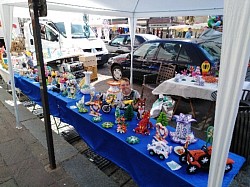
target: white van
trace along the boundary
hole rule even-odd
[[[95,34],[92,29],[84,24],[84,22],[69,22],[63,21],[65,22],[40,21],[41,31],[41,35],[43,51],[49,49],[51,54],[56,50],[64,51],[72,49],[80,49],[84,52],[88,52],[96,54],[98,65],[102,65],[108,62],[108,51],[104,43],[101,39],[97,38]],[[26,50],[30,50],[31,52],[35,52],[34,40],[32,30],[32,26],[31,22],[24,23],[24,31]]]

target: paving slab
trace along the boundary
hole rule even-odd
[[[55,181],[53,177],[47,172],[45,170],[41,163],[37,162],[37,159],[33,156],[25,160],[20,161],[17,163],[11,166],[10,167],[13,173],[12,173],[14,177],[16,182],[17,182],[18,186],[24,186],[22,187],[33,186],[46,187],[54,183],[55,183]]]
[[[63,168],[75,179],[80,186],[100,187],[115,187],[119,186],[113,181],[109,179],[106,175],[90,162],[89,163],[88,159],[83,156],[79,154],[77,156],[66,161],[62,163]]]
[[[18,187],[18,186],[15,181],[14,179],[11,179],[3,183],[0,183],[0,187]]]
[[[6,142],[0,144],[0,152],[7,166],[8,165],[12,165],[19,162],[27,159],[31,157],[30,152],[30,151],[26,145],[23,142],[19,137],[18,139],[16,139]]]

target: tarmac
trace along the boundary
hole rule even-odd
[[[61,136],[53,132],[53,136],[56,164],[56,169],[50,169],[48,154],[47,143],[45,131],[44,122],[39,118],[33,114],[25,107],[21,104],[18,105],[18,110],[22,129],[16,129],[16,119],[14,115],[14,107],[9,105],[7,101],[12,100],[12,95],[7,92],[3,87],[7,85],[0,84],[0,167],[0,187],[22,187],[65,186],[102,187],[114,187],[112,186],[132,187],[137,186],[130,177],[129,174],[118,169],[115,176],[111,176],[101,170],[86,157],[82,153],[77,146],[74,146],[69,143]],[[244,187],[250,187],[250,166],[245,166],[236,177],[230,186],[233,187],[239,186]],[[125,185],[120,181],[125,180],[129,180],[131,181]],[[195,107],[202,107],[199,102]],[[204,134],[203,130],[201,131],[197,131],[197,133]],[[104,85],[102,82],[96,84]],[[135,88],[140,89],[140,85]],[[83,140],[79,146],[82,146]],[[186,110],[189,110],[188,106]]]

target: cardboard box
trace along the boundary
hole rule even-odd
[[[83,55],[79,56],[79,61],[86,62],[84,61],[89,61],[96,60],[96,56],[91,53],[84,53]]]
[[[92,72],[91,77],[90,76],[91,81],[97,80],[98,79],[97,74],[97,66],[88,66],[83,68],[85,69],[83,70],[87,71],[91,71]]]

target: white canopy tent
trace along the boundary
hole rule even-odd
[[[250,15],[250,1],[240,0],[236,1],[232,0],[209,0],[159,0],[117,0],[113,1],[107,0],[71,0],[70,3],[66,0],[48,0],[47,5],[50,10],[81,12],[89,14],[123,17],[129,17],[131,36],[132,40],[135,32],[136,18],[155,17],[178,16],[220,15],[224,15],[224,21],[220,75],[216,108],[215,123],[215,128],[212,159],[210,168],[208,186],[213,187],[221,186],[223,178],[226,161],[228,154],[240,98],[250,54],[250,25],[248,24]],[[7,21],[12,12],[11,6],[24,7],[28,7],[27,0],[1,0],[2,5],[1,10],[6,10],[2,18],[5,25],[4,29],[9,27],[11,20]],[[10,41],[10,31],[5,29],[7,41]]]

